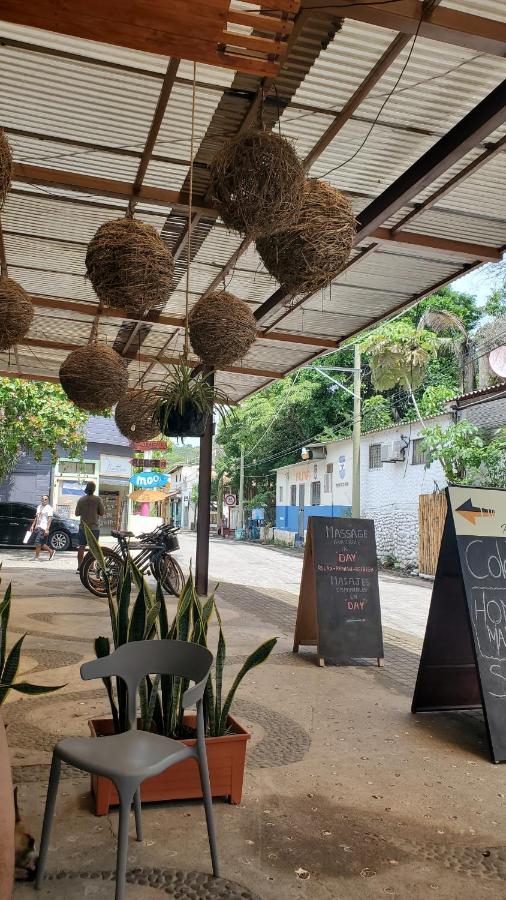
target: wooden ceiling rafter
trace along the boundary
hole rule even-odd
[[[434,7],[419,23],[423,4],[417,0],[401,0],[387,4],[378,0],[378,2],[357,3],[356,0],[328,0],[303,0],[302,8],[310,11],[314,8],[331,12],[338,12],[342,16],[371,25],[387,28],[411,37],[418,32],[422,38],[454,45],[478,52],[502,57],[506,56],[506,22],[475,15],[443,6]]]
[[[288,17],[298,12],[301,0],[276,0],[276,5],[270,7],[273,27],[279,20],[279,28],[268,36],[253,36],[233,29],[234,22],[228,19],[230,0],[206,0],[197,4],[189,3],[185,0],[171,0],[170,7],[162,0],[137,3],[129,15],[127,6],[121,6],[114,0],[87,0],[86,4],[67,3],[55,5],[54,0],[2,0],[2,20],[16,24],[54,32],[74,37],[171,57],[180,57],[249,74],[261,76],[276,75],[285,54],[287,33],[284,23]]]
[[[71,342],[60,341],[43,338],[24,337],[19,342],[19,346],[57,350],[64,352],[71,352],[82,347],[82,345]],[[283,373],[273,370],[266,370],[262,368],[232,365],[234,366],[220,367],[219,371],[272,379],[283,378]],[[182,365],[181,356],[168,357],[158,354],[155,360],[152,355],[131,350],[124,356],[132,361],[157,364]],[[193,369],[201,364],[198,359],[191,360],[187,362]]]

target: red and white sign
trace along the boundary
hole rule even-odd
[[[151,441],[137,442],[131,440],[130,445],[133,450],[138,451],[163,450],[167,450],[167,442],[162,440],[153,440]]]
[[[236,506],[236,495],[232,494],[225,494],[224,497],[224,502],[226,506],[230,508]]]
[[[135,457],[131,459],[131,465],[135,468],[151,468],[155,469],[166,468],[167,464],[167,461],[163,459],[151,459]]]

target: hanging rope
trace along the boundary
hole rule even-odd
[[[190,284],[191,251],[192,233],[192,215],[193,181],[194,150],[195,128],[196,94],[196,63],[194,60],[193,67],[192,102],[191,123],[190,162],[189,193],[188,230],[187,253],[186,288],[185,297],[185,329],[183,357],[186,362],[189,352],[189,306]]]

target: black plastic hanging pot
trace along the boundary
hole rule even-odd
[[[192,402],[187,402],[182,413],[178,410],[170,407],[168,403],[166,402],[161,404],[158,414],[161,430],[163,434],[169,437],[200,437],[204,434],[211,414],[200,411]]]

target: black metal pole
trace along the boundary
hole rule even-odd
[[[198,512],[197,521],[197,536],[195,579],[197,594],[202,595],[208,595],[208,573],[209,551],[210,520],[211,484],[213,425],[213,419],[211,415],[204,434],[200,439]],[[210,385],[214,388],[214,372],[211,372],[208,379]]]

